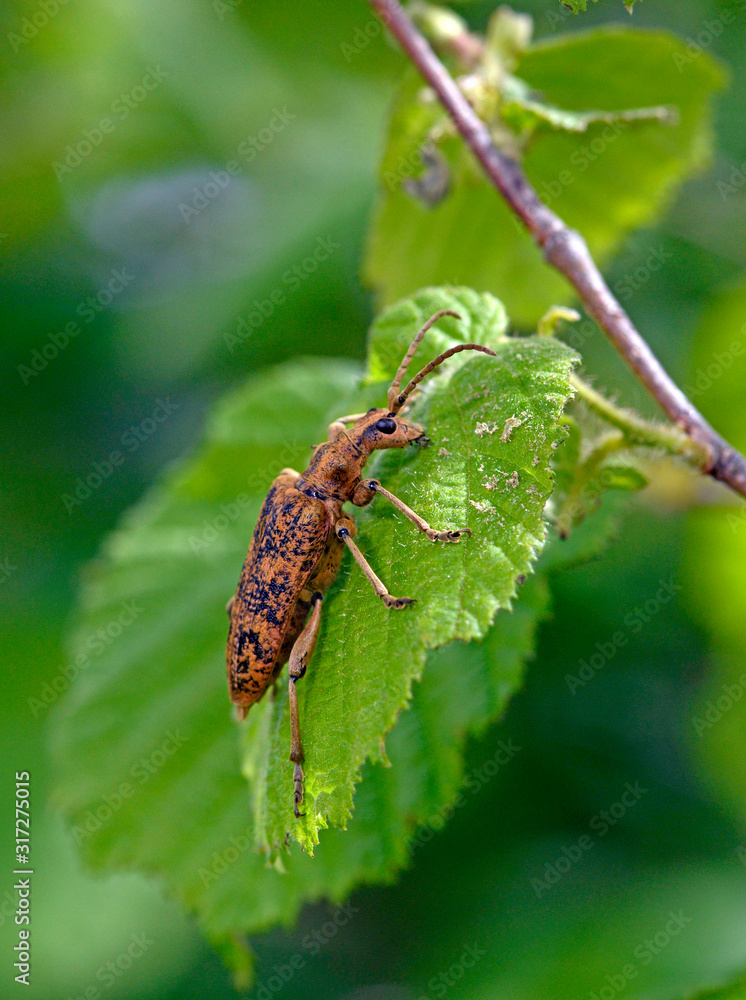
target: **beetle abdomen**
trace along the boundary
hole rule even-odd
[[[232,609],[227,651],[227,670],[231,699],[238,705],[246,708],[261,698],[271,679],[287,633],[293,624],[299,595],[311,576],[324,550],[331,527],[331,520],[323,501],[301,494],[294,486],[295,478],[284,474],[275,480],[262,507],[243,569]]]

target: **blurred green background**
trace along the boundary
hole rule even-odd
[[[64,636],[81,570],[126,508],[140,498],[165,464],[193,448],[210,401],[260,368],[303,353],[361,358],[374,303],[358,276],[388,107],[404,61],[381,33],[360,45],[372,16],[363,0],[265,4],[246,1],[41,2],[1,5],[0,233],[4,389],[0,574],[4,604],[1,828],[6,831],[1,914],[3,996],[22,987],[12,982],[12,799],[15,770],[32,772],[34,881],[32,934],[34,997],[168,998],[234,997],[230,976],[185,915],[140,874],[94,879],[79,868],[70,838],[48,803],[54,772],[44,735],[51,709],[33,706],[64,660]],[[744,670],[744,512],[736,499],[714,486],[698,493],[676,479],[671,490],[632,503],[615,545],[600,559],[554,578],[555,617],[544,627],[526,685],[499,726],[469,748],[470,768],[477,768],[509,737],[523,750],[425,845],[397,885],[354,894],[355,916],[310,956],[303,937],[323,928],[333,911],[322,905],[306,909],[299,926],[253,941],[264,985],[299,952],[308,960],[280,990],[283,997],[586,997],[603,988],[631,996],[677,997],[746,968],[746,718],[741,699],[701,734],[694,722]],[[672,374],[687,386],[735,341],[745,342],[746,187],[722,188],[746,167],[746,12],[741,4],[683,0],[642,0],[630,19],[619,0],[603,0],[579,17],[565,16],[556,0],[514,3],[534,16],[538,38],[606,22],[668,28],[685,38],[719,23],[708,51],[730,68],[730,84],[715,100],[715,160],[706,174],[688,182],[656,228],[631,237],[607,273],[613,287],[656,247],[672,256],[624,303]],[[571,696],[565,679],[669,578],[682,590],[584,687]],[[733,443],[746,448],[744,357],[734,357],[694,400]],[[599,383],[650,414],[655,411],[598,334],[582,350]],[[594,830],[595,846],[544,892],[531,882]],[[117,449],[125,456],[93,494],[74,506],[64,499]],[[596,816],[619,800],[627,782],[646,790],[602,836]],[[135,934],[151,942],[129,968],[106,978],[99,971],[126,954]],[[279,287],[285,299],[250,329],[251,312]],[[491,4],[459,5],[476,27],[483,26]],[[673,936],[664,934],[672,910],[690,920]],[[312,274],[301,264],[319,246],[326,249]],[[459,963],[467,945],[479,956],[471,969]],[[638,972],[628,981],[621,971],[632,961]]]

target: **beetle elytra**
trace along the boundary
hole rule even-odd
[[[373,450],[430,444],[421,426],[403,419],[400,412],[415,387],[434,369],[456,353],[472,349],[494,356],[493,350],[478,344],[459,344],[437,356],[401,390],[402,379],[424,334],[444,315],[462,318],[453,311],[443,310],[431,316],[413,340],[388,391],[387,407],[339,418],[329,426],[327,442],[316,447],[310,465],[302,474],[285,468],[273,482],[259,515],[235,596],[227,603],[230,623],[227,647],[228,688],[240,719],[245,717],[251,705],[260,700],[285,663],[289,662],[289,697],[294,790],[293,804],[296,817],[303,798],[303,750],[300,732],[296,684],[306,671],[319,631],[323,598],[336,576],[345,546],[388,609],[401,609],[414,602],[410,597],[392,597],[355,543],[356,527],[353,518],[341,509],[346,501],[363,508],[379,493],[433,541],[456,542],[470,529],[437,530],[374,479],[363,479],[361,473]]]

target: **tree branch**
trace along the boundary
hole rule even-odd
[[[584,239],[541,201],[519,164],[504,154],[494,145],[488,128],[477,115],[426,40],[409,18],[397,0],[368,0],[436,94],[462,136],[481,164],[489,180],[524,224],[542,250],[546,261],[564,275],[576,290],[587,311],[605,332],[623,358],[670,418],[708,453],[704,471],[746,497],[746,459],[715,431],[668,375],[609,288],[591,256]]]

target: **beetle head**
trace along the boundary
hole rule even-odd
[[[355,434],[364,450],[368,452],[379,449],[402,448],[412,444],[422,447],[429,444],[422,427],[384,409],[373,408],[360,418],[354,428]]]
[[[461,320],[459,314],[449,310],[441,310],[429,318],[414,338],[399,367],[388,393],[388,409],[373,408],[365,414],[341,418],[338,424],[354,421],[354,427],[348,432],[344,432],[352,444],[366,454],[378,449],[399,448],[412,444],[423,447],[430,444],[422,427],[399,416],[400,411],[415,388],[428,374],[453,355],[466,350],[475,350],[494,356],[495,352],[489,348],[474,343],[459,344],[440,354],[421,370],[402,390],[401,383],[406,370],[414,355],[418,345],[425,334],[437,320],[446,314]]]

